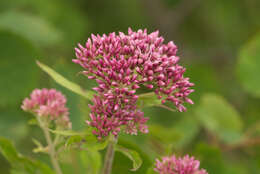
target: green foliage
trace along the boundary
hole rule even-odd
[[[119,145],[118,146],[117,144],[115,149],[120,152],[122,153],[130,159],[133,163],[133,169],[132,167],[131,171],[135,171],[139,169],[142,164],[142,160],[139,154],[135,151],[124,147]]]
[[[15,173],[19,172],[20,173],[24,173],[33,174],[37,173],[42,174],[54,174],[54,172],[45,164],[39,161],[28,159],[30,158],[25,157],[20,154],[16,152],[15,148],[12,144],[11,142],[4,138],[0,138],[0,150],[1,152],[4,156],[10,163],[12,166],[14,170],[11,172]]]
[[[156,93],[155,95],[152,91],[151,93],[147,93],[140,95],[138,99],[137,104],[140,108],[149,107],[157,105],[157,106],[161,104],[161,101],[158,99],[157,98]]]
[[[38,66],[49,75],[59,84],[77,94],[87,99],[91,100],[93,95],[93,92],[89,91],[85,91],[78,85],[68,80],[46,65],[38,61],[37,62]]]
[[[259,86],[260,48],[259,29],[260,25],[259,0],[246,1],[242,0],[215,0],[209,1],[167,0],[152,2],[148,0],[114,1],[103,1],[81,0],[76,1],[52,0],[1,0],[0,5],[0,127],[1,136],[13,140],[21,152],[48,162],[48,158],[46,154],[30,152],[35,147],[34,152],[47,152],[45,144],[32,139],[32,135],[43,142],[42,132],[35,126],[26,126],[27,121],[30,125],[37,125],[37,122],[24,112],[20,108],[22,101],[35,88],[55,88],[65,94],[67,99],[73,131],[51,131],[53,136],[59,135],[62,140],[58,145],[59,157],[64,174],[78,173],[99,174],[102,167],[103,157],[108,140],[100,141],[91,133],[91,129],[85,130],[86,124],[84,120],[88,119],[89,111],[88,105],[94,93],[91,88],[96,85],[95,81],[87,79],[84,75],[78,74],[80,67],[70,62],[75,57],[73,49],[79,41],[83,45],[91,33],[100,34],[116,31],[126,32],[128,27],[135,29],[147,28],[149,32],[159,29],[162,36],[168,41],[173,40],[178,47],[178,56],[180,56],[180,64],[186,68],[185,76],[190,77],[190,81],[195,83],[195,92],[191,95],[194,105],[189,105],[187,113],[170,112],[174,106],[169,104],[162,105],[154,93],[144,93],[139,96],[138,106],[148,118],[149,134],[134,136],[120,134],[119,145],[138,153],[143,163],[135,172],[128,170],[133,168],[133,154],[128,150],[124,153],[116,151],[113,169],[113,173],[118,174],[145,173],[154,174],[153,166],[155,159],[161,156],[173,154],[182,155],[188,153],[193,155],[201,161],[202,167],[208,170],[209,174],[217,173],[226,174],[258,174],[260,170],[260,155],[258,139],[260,135],[259,122],[259,99],[260,93]],[[20,155],[6,139],[0,137],[0,150],[3,155],[0,160],[1,173],[7,174],[54,173],[45,164],[27,157]],[[39,65],[45,73],[41,73],[34,61],[41,58]],[[3,161],[3,156],[10,162],[12,169]]]
[[[237,70],[237,74],[239,78],[244,89],[252,95],[258,97],[260,97],[260,87],[259,89],[260,84],[260,80],[259,76],[260,72],[259,66],[260,68],[260,34],[258,34],[246,44],[243,47],[239,53],[239,57],[236,69]]]
[[[146,172],[151,165],[152,164],[151,161],[150,156],[147,154],[146,149],[140,148],[140,146],[134,142],[130,140],[126,137],[122,136],[119,138],[118,145],[119,145],[127,149],[135,151],[138,153],[142,161],[142,163],[140,167],[137,171],[134,172],[129,169],[132,169],[133,167],[133,161],[130,159],[124,154],[120,152],[116,151],[113,166],[113,171],[115,171],[119,173],[129,174],[133,173],[140,174],[146,173]]]
[[[213,94],[206,94],[202,97],[200,105],[197,107],[196,111],[196,115],[197,117],[200,121],[203,126],[219,138],[226,143],[236,143],[240,141],[242,137],[243,123],[238,113],[223,97]]]
[[[100,153],[99,152],[92,149],[88,149],[90,150],[82,151],[80,155],[82,162],[82,163],[85,167],[86,169],[84,170],[89,172],[87,173],[99,174],[101,170],[102,166],[102,157]]]

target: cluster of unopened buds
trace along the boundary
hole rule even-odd
[[[114,32],[107,35],[99,36],[92,35],[87,41],[84,47],[80,43],[76,49],[76,58],[72,61],[82,66],[86,70],[82,72],[90,79],[95,79],[99,86],[92,88],[99,93],[94,96],[93,103],[90,107],[91,108],[90,121],[86,121],[89,125],[96,128],[93,133],[100,138],[109,135],[109,133],[117,135],[123,125],[126,133],[137,134],[138,130],[144,133],[149,132],[146,123],[148,119],[144,117],[143,112],[138,109],[136,104],[138,97],[136,90],[142,86],[146,87],[153,90],[163,104],[167,101],[172,102],[180,112],[187,110],[183,105],[185,102],[193,104],[192,100],[187,97],[194,90],[189,88],[194,85],[189,82],[189,78],[182,76],[186,69],[178,64],[179,58],[176,54],[177,48],[175,44],[171,41],[164,45],[164,38],[160,36],[158,31],[148,34],[146,30],[139,30],[135,32],[129,29],[127,34],[120,32],[117,36]]]
[[[66,106],[66,99],[64,95],[60,92],[55,90],[56,89],[47,89],[43,88],[45,89],[36,89],[31,93],[30,98],[25,98],[21,107],[25,111],[31,112],[32,113],[38,117],[42,117],[41,118],[46,120],[47,121],[55,121],[56,125],[62,128],[71,128],[71,123],[68,115],[69,115],[68,109]]]
[[[162,158],[162,161],[161,161],[157,159],[156,161],[155,168],[154,170],[160,174],[208,174],[205,169],[200,169],[200,163],[199,161],[194,159],[194,157],[189,157],[187,154],[186,156],[177,158],[175,155],[171,155],[173,156],[167,156]]]

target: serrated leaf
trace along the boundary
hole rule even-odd
[[[260,97],[260,87],[259,89],[260,84],[260,80],[259,76],[260,72],[260,34],[258,34],[249,42],[243,46],[241,50],[239,53],[238,62],[236,68],[237,72],[237,76],[239,77],[241,83],[245,90],[251,94],[252,95],[258,97]]]
[[[85,91],[78,85],[68,80],[58,73],[46,65],[38,61],[37,60],[37,65],[45,72],[49,75],[59,84],[73,92],[87,99],[91,100],[94,93],[95,92],[89,91]]]
[[[39,161],[28,159],[30,158],[25,157],[18,153],[17,153],[15,148],[12,143],[8,140],[2,137],[0,137],[0,151],[3,155],[10,163],[12,167],[14,170],[23,171],[30,174],[36,174],[34,173],[45,174],[54,174],[54,172],[45,164]]]
[[[242,140],[242,137],[243,123],[238,112],[222,97],[214,94],[205,94],[202,98],[200,104],[196,110],[196,115],[202,125],[207,129],[216,135],[223,141],[230,144],[235,143],[236,143]]]
[[[57,43],[61,38],[61,33],[55,28],[51,26],[48,22],[43,20],[42,18],[21,12],[15,11],[8,11],[10,12],[2,13],[0,16],[0,28],[8,30],[20,35],[25,38],[35,43],[36,44],[38,44],[46,46]]]
[[[129,149],[128,149],[122,146],[118,145],[116,145],[115,148],[115,150],[120,152],[122,153],[130,159],[133,163],[133,169],[132,167],[131,171],[135,171],[139,169],[140,168],[142,164],[142,160],[139,154],[137,154],[139,153],[133,150]]]

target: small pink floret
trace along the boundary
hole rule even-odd
[[[160,174],[208,174],[205,169],[200,169],[200,162],[193,157],[189,157],[189,155],[185,155],[187,156],[177,158],[175,155],[171,155],[173,156],[169,156],[163,157],[161,161],[157,159],[156,162],[154,170]]]

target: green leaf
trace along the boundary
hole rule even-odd
[[[99,174],[102,166],[102,158],[100,152],[99,152],[95,150],[91,149],[89,150],[88,150],[80,152],[80,155],[81,161],[85,168],[87,168],[84,170],[89,172],[87,173],[95,174]]]
[[[71,136],[67,139],[67,140],[65,144],[66,147],[69,147],[73,145],[74,144],[80,144],[81,147],[85,149],[89,149],[98,151],[101,150],[105,149],[108,143],[108,139],[100,140],[98,140],[96,136],[92,134],[91,129],[90,129],[85,132],[78,133],[74,132],[62,133],[61,131],[61,135]]]
[[[260,33],[257,35],[249,42],[243,46],[240,52],[239,51],[239,56],[237,66],[236,65],[237,74],[244,89],[252,95],[258,97],[260,97],[260,87],[259,89],[260,84],[260,80],[259,76],[260,72]]]
[[[142,164],[142,160],[140,156],[136,151],[129,149],[126,148],[122,146],[118,145],[117,144],[115,149],[120,152],[122,153],[130,159],[133,163],[133,169],[132,167],[131,171],[135,171],[139,169],[140,168]]]
[[[85,91],[78,85],[68,80],[46,65],[38,61],[37,60],[37,65],[45,72],[49,75],[59,84],[75,93],[87,99],[91,100],[94,93],[95,92],[89,91]]]
[[[214,94],[205,94],[202,98],[200,104],[196,110],[196,115],[202,125],[207,129],[216,135],[223,141],[230,144],[235,143],[236,143],[242,140],[242,137],[243,123],[238,112],[222,97]]]
[[[17,153],[15,148],[10,141],[4,138],[0,137],[0,151],[3,155],[10,163],[13,169],[19,171],[25,171],[26,173],[33,174],[37,173],[44,174],[54,174],[54,172],[45,164],[39,161],[28,159],[30,158],[25,157],[18,153]]]
[[[39,72],[36,67],[34,63],[34,58],[39,56],[38,51],[32,46],[30,42],[8,31],[4,31],[0,30],[0,46],[1,50],[0,69],[0,77],[1,81],[0,86],[0,106],[14,105],[15,104],[21,103],[23,98],[28,95],[31,90],[36,86],[38,78]]]
[[[0,15],[0,28],[11,31],[22,36],[27,39],[35,43],[36,44],[38,44],[46,46],[50,46],[50,44],[55,44],[59,41],[61,40],[61,33],[50,25],[48,22],[43,20],[42,18],[21,12],[14,11],[10,11]]]
[[[138,102],[137,100],[137,105],[141,108],[148,107],[156,105],[160,105],[161,103],[161,102],[153,92],[149,93],[147,93],[139,95]]]

